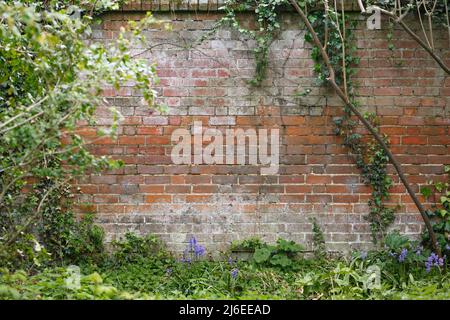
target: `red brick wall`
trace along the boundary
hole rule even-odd
[[[124,115],[118,140],[102,139],[91,145],[94,154],[111,156],[126,161],[124,169],[85,177],[79,182],[81,210],[97,212],[98,220],[106,229],[111,238],[129,230],[160,235],[173,249],[181,249],[191,234],[211,248],[220,248],[237,239],[259,236],[271,241],[282,236],[306,244],[312,240],[310,217],[316,217],[324,230],[328,247],[332,250],[346,250],[370,243],[370,228],[364,218],[368,211],[367,201],[370,197],[370,189],[363,185],[353,159],[342,145],[341,139],[335,136],[333,118],[342,114],[341,103],[331,90],[315,85],[309,46],[304,43],[298,17],[291,13],[283,13],[283,31],[271,47],[269,75],[260,89],[247,84],[254,74],[253,43],[244,39],[234,31],[223,29],[210,39],[188,51],[181,45],[191,43],[210,29],[220,15],[215,12],[199,12],[155,13],[158,18],[173,20],[173,32],[166,31],[162,28],[145,31],[151,51],[146,51],[139,57],[158,63],[160,102],[169,105],[169,114],[160,115],[141,105],[138,91],[131,86],[122,88],[120,92],[106,91],[105,95]],[[358,50],[361,59],[356,78],[361,108],[379,114],[382,131],[389,135],[393,151],[402,163],[410,181],[420,184],[442,174],[442,164],[449,163],[450,81],[424,51],[402,31],[395,31],[394,40],[397,49],[392,52],[387,49],[386,30],[368,31],[363,20],[357,32]],[[171,133],[178,128],[190,128],[194,121],[202,121],[204,127],[229,128],[279,128],[281,137],[280,168],[277,175],[262,176],[258,166],[244,165],[174,165],[171,160]],[[420,216],[394,173],[395,185],[392,189],[391,203],[403,205],[397,215],[396,227],[406,234],[418,234],[422,227]],[[143,12],[127,12],[103,14],[103,23],[93,34],[98,41],[113,41],[120,26],[127,20],[142,17]],[[450,61],[447,36],[442,32],[442,38],[436,41],[440,54]],[[111,123],[110,115],[100,112],[99,123]],[[312,93],[306,97],[297,97],[308,88]],[[84,128],[84,135],[93,135],[93,129]],[[137,54],[147,48],[136,48]],[[251,22],[250,15],[244,19]]]

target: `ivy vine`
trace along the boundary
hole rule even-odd
[[[387,173],[388,156],[377,142],[371,136],[366,142],[361,134],[357,132],[358,122],[352,119],[350,110],[345,106],[343,117],[336,117],[334,121],[336,125],[336,134],[344,138],[344,144],[355,157],[356,165],[361,171],[363,182],[371,187],[372,191],[368,204],[370,212],[365,218],[370,222],[373,241],[376,243],[378,239],[383,237],[387,229],[394,221],[395,208],[388,207],[385,203],[389,198],[389,190],[392,185],[392,180]],[[326,45],[326,49],[336,74],[336,82],[340,85],[345,87],[354,105],[358,105],[352,77],[355,72],[355,68],[359,63],[359,58],[355,55],[357,50],[353,31],[356,27],[357,21],[351,19],[351,17],[343,12],[339,12],[329,7],[327,12],[317,10],[310,12],[308,17],[322,42]],[[306,33],[305,41],[313,45],[311,56],[315,63],[314,69],[321,84],[326,84],[326,80],[329,75],[319,52],[319,48],[315,47],[310,33]],[[365,116],[378,131],[379,124],[375,114],[366,112]],[[385,141],[388,145],[388,137],[384,136]]]
[[[262,81],[265,79],[268,67],[269,53],[270,46],[280,29],[280,23],[278,17],[278,12],[282,5],[286,5],[286,0],[262,0],[258,1],[252,0],[227,0],[221,9],[225,11],[225,15],[218,23],[219,26],[227,25],[237,30],[243,35],[255,41],[257,45],[253,50],[256,63],[255,74],[250,83],[255,86],[260,86]],[[251,30],[243,27],[237,18],[237,14],[248,11],[253,10],[256,15],[256,19],[257,26],[256,30]]]
[[[358,122],[351,117],[351,111],[345,106],[343,116],[335,118],[336,135],[344,137],[344,144],[355,157],[356,165],[361,171],[363,182],[371,187],[372,191],[368,204],[370,210],[366,218],[370,222],[373,240],[376,244],[378,239],[382,238],[388,228],[394,221],[397,208],[387,207],[386,202],[390,197],[389,190],[392,185],[392,180],[387,173],[388,156],[377,142],[371,137],[367,140],[361,134],[357,132]],[[357,106],[356,95],[352,78],[355,72],[355,68],[359,63],[359,59],[355,54],[357,49],[354,43],[354,32],[357,22],[344,12],[338,12],[337,8],[332,8],[325,4],[325,10],[318,9],[320,5],[326,3],[320,0],[304,0],[297,3],[308,12],[308,18],[325,46],[336,74],[336,82],[347,91],[352,101]],[[269,47],[280,30],[279,11],[289,3],[285,0],[264,0],[260,1],[248,0],[243,1],[227,0],[221,9],[225,11],[225,16],[219,21],[218,26],[229,25],[243,35],[256,41],[254,52],[256,63],[255,75],[250,84],[259,86],[265,78],[268,65],[268,59]],[[313,43],[311,34],[307,32],[305,36],[305,41],[313,45],[311,56],[314,62],[314,70],[320,85],[325,85],[329,75],[318,49]],[[237,15],[245,11],[254,11],[256,15],[257,29],[251,30],[244,28],[238,20]],[[378,129],[378,120],[374,114],[366,113],[365,117]],[[388,137],[384,135],[385,142],[388,143]]]

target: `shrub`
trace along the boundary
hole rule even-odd
[[[429,186],[422,187],[420,191],[424,197],[434,202],[432,208],[426,212],[431,221],[437,240],[443,254],[450,253],[450,164],[443,167],[446,175],[446,181],[429,181]],[[430,238],[427,230],[422,234],[424,243],[430,246]]]
[[[99,300],[122,299],[130,299],[149,298],[149,296],[137,293],[132,294],[126,291],[120,290],[113,286],[104,283],[102,277],[96,272],[86,275],[79,274],[79,283],[74,284],[68,281],[72,275],[66,268],[55,268],[57,269],[45,270],[37,275],[31,276],[23,271],[10,272],[6,269],[0,270],[0,299],[64,299]]]
[[[107,135],[113,138],[117,135],[118,122],[121,118],[120,113],[106,102],[101,93],[105,88],[118,90],[125,81],[131,81],[142,94],[142,103],[150,107],[154,105],[156,93],[151,87],[158,81],[155,66],[138,59],[131,59],[131,50],[137,42],[145,40],[140,32],[147,25],[156,21],[149,15],[138,22],[133,22],[121,29],[115,42],[108,45],[90,41],[92,16],[88,14],[78,18],[69,16],[67,7],[73,3],[66,1],[50,1],[45,3],[28,1],[0,1],[0,72],[2,80],[0,86],[0,250],[10,254],[2,256],[2,261],[12,268],[22,265],[25,269],[38,265],[37,251],[27,245],[46,247],[60,261],[65,259],[78,260],[86,255],[90,257],[97,250],[101,233],[95,226],[82,225],[75,229],[76,222],[67,208],[67,183],[82,174],[117,168],[123,165],[121,161],[93,155],[86,146],[92,141],[80,133],[79,124],[95,125],[97,106],[111,111],[112,125],[97,132],[99,137]],[[85,1],[84,5],[91,5],[93,10],[103,6],[115,6],[117,1]],[[86,248],[79,245],[82,241]]]
[[[264,244],[257,248],[254,253],[253,260],[257,265],[262,266],[269,266],[276,267],[282,269],[296,268],[294,263],[297,253],[304,249],[298,244],[293,241],[289,241],[282,239],[277,239],[276,245],[272,245]]]
[[[131,232],[127,232],[122,239],[112,242],[112,259],[115,264],[125,264],[135,262],[144,259],[165,259],[169,257],[169,255],[160,239],[155,236],[150,234],[143,237]]]

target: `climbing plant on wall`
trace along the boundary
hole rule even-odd
[[[270,44],[280,29],[279,10],[286,5],[292,5],[308,29],[304,40],[312,44],[312,58],[315,62],[314,69],[321,83],[331,86],[344,103],[344,116],[335,119],[338,134],[344,136],[344,143],[355,156],[357,166],[361,169],[363,180],[372,187],[372,196],[369,202],[370,211],[367,217],[370,221],[375,241],[378,235],[383,235],[389,225],[393,222],[395,209],[384,204],[389,197],[389,189],[393,183],[387,172],[387,164],[391,162],[405,187],[421,214],[431,238],[431,246],[439,253],[430,221],[423,206],[413,191],[404,174],[401,165],[390,151],[388,137],[380,133],[377,127],[377,117],[373,114],[363,114],[358,111],[358,104],[352,82],[353,66],[357,65],[358,59],[354,56],[355,50],[352,31],[354,24],[344,10],[344,1],[312,0],[289,0],[241,1],[227,0],[223,8],[226,14],[218,25],[230,25],[242,34],[255,40],[257,45],[254,50],[257,66],[252,84],[259,85],[264,78],[268,63],[268,52]],[[427,41],[427,45],[412,32],[402,19],[415,6],[410,3],[405,5],[402,1],[373,1],[369,4],[377,4],[384,7],[394,6],[393,12],[379,7],[375,7],[400,24],[437,62],[448,73],[448,68],[437,55],[432,44],[432,26],[428,27],[429,37],[422,23],[422,27]],[[415,7],[420,18],[423,9],[430,20],[434,13],[449,27],[448,10],[446,2],[438,6],[436,0],[430,9],[426,1],[416,1]],[[256,17],[257,26],[256,30],[242,27],[237,18],[237,14],[245,10],[254,10]],[[359,119],[370,133],[369,142],[363,142],[362,136],[355,130]],[[362,12],[366,12],[363,1],[358,1]]]

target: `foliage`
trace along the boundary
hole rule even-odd
[[[385,237],[385,250],[366,252],[354,252],[351,259],[342,258],[326,259],[293,259],[291,268],[280,268],[269,263],[259,264],[249,261],[220,260],[216,261],[198,260],[187,263],[183,259],[178,260],[173,257],[165,257],[165,251],[146,254],[144,238],[128,236],[129,242],[120,246],[128,252],[142,252],[137,259],[125,261],[112,267],[110,262],[98,265],[82,265],[80,273],[73,273],[73,265],[66,268],[50,268],[33,275],[23,271],[11,272],[5,269],[0,270],[0,299],[449,299],[450,279],[444,268],[436,267],[427,272],[424,259],[429,253],[416,247],[417,243],[395,232]],[[298,247],[288,241],[282,240],[276,245],[285,252],[297,252]],[[110,258],[115,263],[114,253]],[[404,254],[406,248],[408,253]]]
[[[389,190],[392,185],[392,181],[387,172],[388,156],[378,142],[372,137],[365,139],[361,134],[357,132],[358,124],[351,116],[351,112],[347,106],[344,109],[344,115],[340,117],[335,117],[334,122],[336,126],[336,134],[344,137],[344,143],[355,157],[357,167],[361,170],[363,183],[371,186],[372,196],[368,203],[370,210],[367,219],[371,224],[372,233],[374,242],[383,237],[387,229],[394,220],[395,208],[388,207],[383,203],[389,199]],[[358,106],[351,77],[355,74],[355,67],[359,62],[359,58],[355,56],[356,51],[355,40],[353,31],[356,26],[356,22],[343,12],[338,12],[336,8],[328,8],[324,14],[320,11],[314,11],[309,14],[308,18],[322,43],[324,43],[332,66],[335,71],[336,81],[349,96],[353,105]],[[313,42],[312,36],[308,31],[305,36],[305,41],[313,45],[311,56],[315,63],[314,68],[320,84],[326,84],[329,73],[318,48]],[[367,113],[365,116],[376,129],[378,126],[377,119],[374,114]],[[385,143],[389,142],[387,136],[383,136]]]
[[[359,136],[358,140],[350,136],[348,139],[353,143],[346,143],[354,153],[355,150],[356,159],[357,167],[361,169],[363,181],[367,184],[371,186],[372,192],[372,196],[368,203],[370,211],[366,218],[371,224],[372,237],[375,243],[378,238],[383,238],[387,229],[395,221],[395,212],[399,207],[388,207],[384,202],[390,198],[389,190],[392,186],[392,181],[387,172],[387,166],[389,159],[387,155],[377,142],[372,139],[368,142],[364,144]],[[377,121],[374,115],[366,116],[373,122]],[[387,136],[383,136],[387,144],[388,142]]]
[[[249,238],[242,241],[234,241],[231,245],[231,250],[243,250],[254,251],[264,245],[260,238],[254,237],[253,238]]]
[[[1,266],[6,266],[15,270],[16,269],[21,268],[27,270],[40,267],[50,261],[50,254],[31,233],[21,234],[21,235],[14,243],[14,244],[7,247],[0,247],[0,262]]]
[[[71,209],[72,201],[71,191],[69,185],[64,185],[57,189],[53,190],[48,198],[47,204],[42,210],[41,220],[33,232],[40,236],[40,241],[45,244],[45,249],[51,253],[51,258],[52,262],[61,265],[68,261],[77,264],[83,261],[98,262],[103,258],[104,252],[104,231],[101,227],[94,224],[94,216],[91,214],[87,214],[82,217],[77,219]],[[47,187],[45,183],[52,183],[49,179],[37,185],[36,192],[37,194],[45,192]]]
[[[280,28],[280,24],[277,11],[281,6],[286,4],[287,0],[264,0],[260,1],[248,0],[243,1],[231,0],[226,0],[223,7],[220,8],[225,11],[225,16],[220,20],[215,29],[221,26],[226,25],[230,26],[243,35],[255,41],[257,46],[253,50],[256,62],[255,76],[249,83],[258,87],[261,83],[265,78],[268,66],[269,48]],[[256,15],[256,20],[257,26],[255,30],[243,27],[240,22],[237,15],[241,12],[247,11],[252,9]]]
[[[298,244],[293,241],[289,241],[279,238],[275,245],[264,244],[257,248],[253,256],[253,260],[257,266],[271,266],[276,267],[282,270],[287,270],[291,268],[295,265],[295,261],[297,253],[304,249]]]
[[[312,225],[313,239],[313,248],[314,254],[317,259],[321,259],[326,257],[326,252],[325,239],[323,231],[318,223],[316,218],[311,218]]]
[[[133,294],[120,290],[113,286],[104,283],[102,278],[97,272],[87,275],[80,275],[80,286],[71,286],[69,280],[72,275],[66,268],[57,268],[44,270],[43,272],[33,276],[29,275],[22,271],[10,272],[6,269],[0,270],[0,299],[34,299],[68,299],[87,300],[134,299],[151,298],[147,295]]]
[[[434,203],[431,210],[427,210],[427,214],[430,218],[438,242],[441,248],[442,252],[450,252],[450,165],[444,165],[444,172],[446,175],[446,181],[429,181],[429,186],[425,186],[420,189],[423,196],[427,199],[434,199]],[[423,239],[425,243],[430,243],[429,233],[425,230],[423,234]]]
[[[169,257],[169,254],[165,249],[164,245],[159,238],[153,235],[149,234],[142,237],[131,232],[127,232],[122,239],[113,241],[111,244],[112,248],[112,259],[116,265],[120,265],[138,261],[144,259],[152,258],[155,259],[163,259]]]
[[[88,141],[79,134],[76,126],[81,123],[92,125],[96,123],[95,113],[98,106],[111,110],[111,124],[98,130],[99,138],[104,135],[115,136],[120,114],[103,99],[100,93],[105,89],[118,89],[127,82],[133,82],[143,95],[142,103],[152,107],[156,96],[151,86],[158,81],[154,65],[148,66],[146,62],[132,58],[130,51],[133,43],[143,40],[140,30],[149,23],[156,22],[150,15],[138,23],[134,22],[121,30],[115,43],[108,45],[90,42],[92,16],[85,14],[79,18],[71,18],[67,9],[68,1],[56,1],[32,3],[24,2],[0,1],[0,210],[2,217],[0,224],[0,245],[3,252],[10,251],[12,260],[19,255],[21,261],[27,260],[29,266],[37,264],[32,250],[25,248],[29,243],[39,242],[39,246],[49,246],[54,257],[60,259],[64,256],[71,258],[95,251],[101,237],[99,229],[87,223],[79,226],[80,230],[75,231],[76,221],[67,206],[67,184],[82,173],[119,168],[123,163],[104,157],[94,157],[85,146]],[[100,5],[115,5],[112,1],[94,2]],[[83,1],[79,4],[87,5],[89,1]],[[68,241],[74,244],[67,247]],[[81,243],[87,246],[83,250]]]
[[[438,258],[436,262],[431,265],[430,262],[436,255],[427,248],[422,246],[420,242],[416,240],[412,241],[407,237],[400,234],[398,230],[395,230],[386,236],[383,242],[384,246],[383,250],[373,251],[369,253],[365,252],[358,254],[353,254],[354,258],[360,261],[366,265],[376,265],[384,277],[395,287],[402,287],[409,283],[414,279],[420,279],[428,277],[428,275],[438,275],[445,274],[445,269],[448,262],[445,258]]]
[[[75,9],[79,8],[82,12],[88,10],[93,13],[99,13],[103,11],[110,10],[115,10],[119,9],[120,5],[124,3],[124,0],[99,0],[95,1],[89,0],[42,0],[38,1],[30,0],[21,0],[18,2],[28,5],[35,5],[38,10],[48,10],[52,9],[56,10],[60,10],[64,9],[69,10],[69,8]],[[9,0],[5,2],[13,3],[14,1]]]

